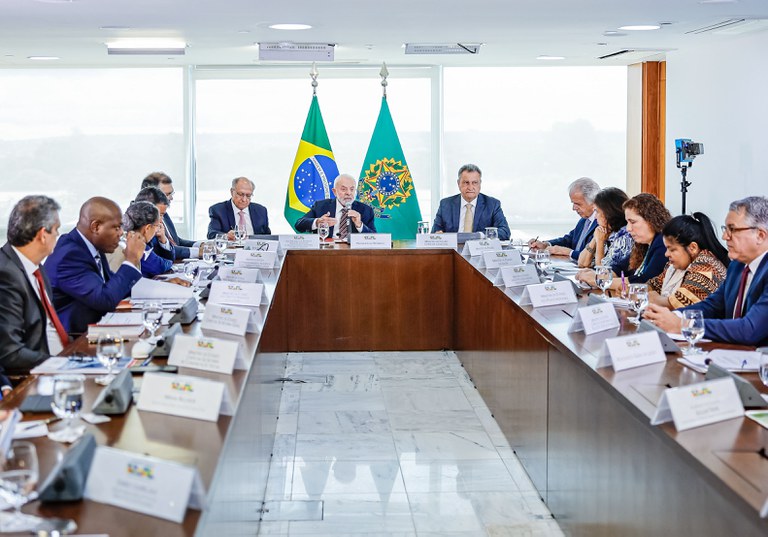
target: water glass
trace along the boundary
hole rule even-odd
[[[193,281],[197,271],[197,262],[193,261],[189,261],[184,264],[184,273],[187,278]]]
[[[107,334],[100,334],[97,340],[97,358],[102,365],[107,368],[107,374],[95,379],[96,383],[102,385],[109,385],[115,377],[112,371],[113,368],[124,354],[124,346],[122,337],[118,334]]]
[[[764,349],[760,357],[759,366],[759,375],[762,382],[768,388],[768,349]]]
[[[226,248],[228,244],[227,234],[223,233],[219,233],[221,234],[216,234],[214,239],[217,252],[220,256],[222,254]]]
[[[202,245],[202,257],[203,261],[209,264],[213,264],[215,259],[216,252],[216,248],[214,243],[207,242]]]
[[[485,237],[489,240],[498,239],[498,228],[496,227],[486,227],[485,230]]]
[[[150,332],[150,339],[154,339],[156,331],[161,325],[163,314],[163,310],[162,303],[154,301],[146,301],[142,307],[142,321],[143,325],[148,332]]]
[[[611,285],[613,281],[613,273],[611,267],[600,265],[595,267],[595,282],[598,287],[605,293],[606,291]]]
[[[630,307],[638,314],[634,317],[627,318],[630,322],[637,325],[641,322],[642,313],[648,304],[648,286],[644,283],[631,283],[628,291],[629,295]]]
[[[542,276],[546,276],[546,269],[551,265],[550,253],[546,250],[537,250],[534,257],[535,263],[539,271]]]
[[[317,230],[320,240],[320,244],[321,248],[325,246],[325,242],[329,236],[329,226],[327,222],[318,222],[317,226]]]
[[[687,355],[701,353],[700,349],[696,347],[696,343],[703,338],[705,331],[705,322],[701,310],[684,310],[682,313],[683,317],[681,327],[681,334],[689,344],[688,350],[683,352]]]
[[[1,518],[0,527],[0,532],[7,533],[20,532],[29,532],[36,528],[42,520],[38,517],[21,513],[20,508],[30,500],[39,479],[39,469],[37,453],[33,443],[25,441],[15,441],[3,458],[0,473],[0,497],[13,507],[13,515]]]
[[[235,237],[239,245],[243,246],[242,245],[247,235],[247,231],[245,226],[237,225],[234,231],[235,231]]]
[[[72,422],[79,417],[82,407],[82,402],[84,390],[85,376],[80,374],[68,374],[53,376],[53,399],[51,404],[53,413],[58,417],[65,420],[64,428],[49,433],[48,437],[55,441],[71,443],[79,439],[85,430],[85,426],[73,427]]]
[[[417,227],[417,233],[420,234],[427,234],[430,232],[430,228],[429,223],[428,221],[419,221]]]

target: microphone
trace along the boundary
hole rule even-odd
[[[348,233],[352,233],[352,220],[350,215],[349,217],[349,211],[348,214],[347,218],[348,228]],[[345,208],[346,208],[348,212],[351,208],[353,201],[354,200],[350,200],[346,202],[345,203]]]

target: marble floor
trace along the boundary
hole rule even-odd
[[[538,537],[563,535],[525,473],[476,389],[453,352],[375,352],[367,353],[309,353],[288,355],[285,383],[282,394],[274,453],[267,483],[264,514],[259,526],[259,535],[404,537],[415,536],[523,536]]]

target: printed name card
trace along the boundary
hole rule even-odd
[[[520,305],[531,305],[535,308],[537,307],[576,303],[577,299],[572,286],[569,281],[562,281],[558,282],[549,282],[541,284],[527,285],[523,293],[520,301]]]
[[[589,335],[606,330],[619,327],[620,323],[613,304],[609,303],[601,303],[578,308],[568,329],[568,333],[584,331],[585,335]]]
[[[208,300],[216,304],[229,304],[253,307],[268,303],[263,283],[230,282],[218,280],[211,282],[210,294]]]
[[[458,245],[458,233],[436,233],[432,234],[416,234],[416,246],[419,248],[442,248],[457,249]]]
[[[478,240],[470,240],[465,242],[461,254],[463,256],[469,256],[473,257],[482,255],[484,252],[501,251],[502,249],[501,244],[499,239],[480,239]]]
[[[253,268],[222,266],[219,269],[218,276],[220,280],[231,282],[254,283],[258,283],[262,281],[259,269]]]
[[[85,498],[178,523],[182,523],[187,508],[200,510],[204,508],[205,490],[198,470],[194,467],[135,453],[104,446],[98,446],[95,451],[84,492]]]
[[[509,266],[522,265],[523,263],[522,257],[519,251],[515,250],[502,250],[498,251],[489,251],[483,252],[478,268],[485,268],[490,271],[498,271],[501,267]]]
[[[227,390],[224,383],[198,377],[163,373],[145,373],[142,382],[137,404],[139,410],[159,413],[208,421],[217,421],[219,414],[232,415],[234,409]]]
[[[219,373],[231,374],[234,369],[248,369],[242,354],[240,342],[211,338],[190,336],[181,334],[174,338],[173,345],[168,360],[168,364]]]
[[[671,388],[664,391],[658,404],[656,412],[651,421],[652,426],[673,421],[676,429],[681,431],[743,416],[744,408],[733,378],[726,377],[704,382]]]
[[[203,320],[201,324],[201,329],[219,331],[225,333],[242,336],[245,335],[251,315],[251,310],[246,308],[239,308],[234,306],[218,304],[214,303],[209,300],[206,305]]]
[[[235,255],[234,266],[248,268],[269,270],[273,270],[277,265],[277,252],[273,251],[247,250],[238,250]]]
[[[391,249],[392,243],[391,234],[385,233],[352,233],[350,236],[350,247],[353,249]]]
[[[284,250],[295,249],[299,250],[304,249],[320,249],[320,242],[317,234],[297,234],[295,235],[280,235],[279,238],[280,247]]]
[[[279,240],[248,239],[244,241],[244,249],[246,250],[267,251],[279,253],[280,248],[280,244]]]
[[[612,366],[616,372],[623,370],[666,361],[666,357],[657,331],[649,331],[606,339],[604,343],[596,368]]]
[[[501,267],[491,282],[496,286],[503,286],[508,288],[539,284],[540,279],[534,265],[517,265],[515,266],[509,266]]]

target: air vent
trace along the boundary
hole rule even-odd
[[[705,26],[692,30],[685,32],[687,34],[700,34],[705,33],[712,32],[744,23],[747,19],[740,18],[738,19],[729,19]]]
[[[334,61],[334,56],[335,44],[315,43],[300,43],[282,42],[280,43],[259,43],[259,60],[266,61]]]
[[[624,49],[619,51],[618,51],[601,56],[598,57],[598,59],[606,59],[634,52],[634,50],[630,49]]]
[[[607,54],[598,57],[598,59],[605,60],[610,60],[615,59],[628,64],[640,61],[647,60],[651,57],[661,55],[669,51],[670,49],[635,48],[633,49],[623,49]]]
[[[420,44],[406,43],[405,48],[405,54],[425,55],[478,54],[482,44],[478,43],[472,44],[463,44],[459,43],[453,44]]]

